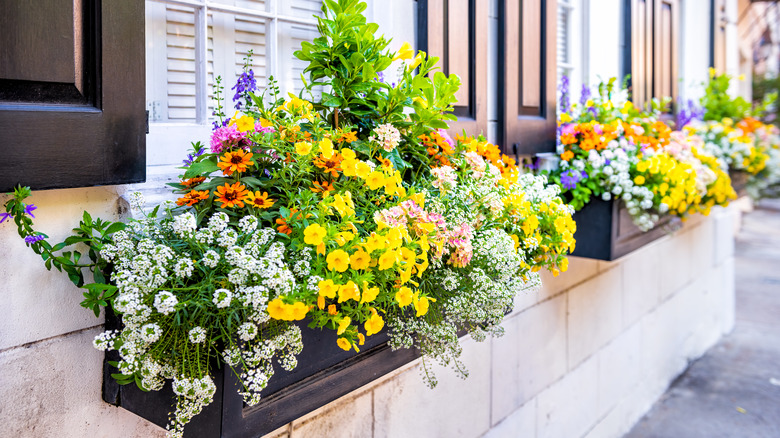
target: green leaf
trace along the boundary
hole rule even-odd
[[[196,176],[207,175],[216,171],[220,169],[219,168],[214,160],[204,160],[200,162],[194,163],[188,168],[183,177],[185,179],[192,178]]]

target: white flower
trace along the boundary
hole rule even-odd
[[[196,227],[196,218],[191,212],[187,212],[174,218],[173,229],[174,233],[180,237],[188,237],[195,231]]]
[[[203,327],[197,326],[188,332],[188,336],[191,343],[203,343],[206,338],[206,331]]]
[[[220,255],[214,250],[208,250],[204,255],[202,260],[204,265],[210,268],[216,267],[220,259]]]
[[[258,225],[258,220],[255,216],[247,215],[239,221],[238,225],[242,232],[246,234],[251,232],[257,229]]]
[[[230,306],[232,298],[232,292],[226,289],[216,289],[213,295],[213,303],[219,308],[225,308]]]
[[[174,272],[176,276],[183,278],[188,277],[192,275],[194,269],[194,265],[192,260],[187,258],[181,258],[174,266]]]
[[[145,198],[141,192],[132,192],[129,196],[129,202],[132,209],[138,211],[142,210],[145,204]]]
[[[166,291],[161,291],[155,296],[154,305],[158,312],[167,315],[175,311],[175,307],[178,303],[177,297],[170,292]]]
[[[250,322],[246,322],[239,327],[238,332],[239,337],[244,341],[249,341],[255,338],[258,333],[258,329],[256,325]]]
[[[162,330],[157,324],[151,323],[141,327],[140,337],[147,343],[152,343],[158,340],[162,334]]]

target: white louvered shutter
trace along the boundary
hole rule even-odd
[[[558,0],[556,45],[557,51],[557,68],[558,84],[564,75],[571,77],[572,71],[572,49],[571,34],[572,10],[573,6],[570,0]]]

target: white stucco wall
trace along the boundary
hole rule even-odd
[[[697,100],[703,95],[704,89],[703,85],[709,78],[710,46],[710,0],[688,0],[680,3],[681,10],[680,25],[679,74],[680,81],[679,86],[679,94],[682,99],[690,99]]]

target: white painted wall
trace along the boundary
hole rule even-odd
[[[704,89],[703,83],[707,82],[709,78],[710,46],[710,0],[687,0],[680,3],[681,8],[680,29],[679,70],[679,94],[682,99],[692,99],[697,100],[703,95]]]

